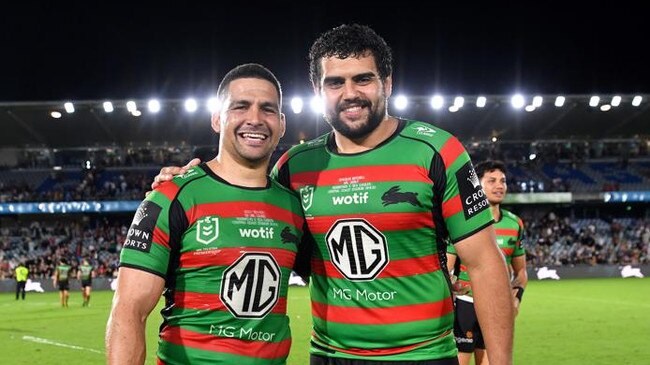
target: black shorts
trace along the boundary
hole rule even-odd
[[[92,285],[92,281],[90,280],[82,280],[81,282],[81,286],[82,288],[87,287],[91,287]]]
[[[61,281],[58,283],[58,287],[59,291],[69,290],[69,282],[67,281]]]
[[[412,361],[382,361],[364,360],[326,357],[312,354],[310,356],[310,365],[458,365],[458,361],[457,357],[434,360]]]
[[[454,336],[456,341],[457,347],[460,352],[470,353],[474,352],[474,348],[485,349],[484,341],[474,307],[473,303],[458,299],[456,299],[455,304]]]

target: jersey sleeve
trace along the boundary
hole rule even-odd
[[[490,225],[493,221],[488,202],[479,181],[468,154],[463,146],[455,137],[451,137],[441,148],[440,153],[444,166],[445,182],[442,205],[442,214],[450,239],[454,244],[468,237]]]
[[[289,151],[286,151],[278,160],[274,166],[271,170],[270,177],[281,184],[281,185],[290,190],[291,190],[290,181],[289,168],[288,163],[289,155]]]
[[[448,242],[446,246],[446,252],[449,254],[456,255],[457,257],[457,253],[454,245],[450,242]]]
[[[512,257],[516,257],[521,256],[525,254],[524,244],[525,240],[525,231],[523,222],[519,217],[517,220],[519,227],[519,233],[518,235],[516,244],[513,252]]]
[[[157,190],[151,193],[140,205],[137,209],[127,234],[120,256],[120,267],[127,267],[139,269],[165,278],[170,260],[170,221],[170,210],[173,205],[168,196]]]

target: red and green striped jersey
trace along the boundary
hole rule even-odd
[[[332,133],[293,148],[281,157],[273,170],[273,175],[284,185],[299,193],[309,232],[304,236],[312,241],[310,288],[313,320],[312,353],[332,357],[386,361],[412,361],[455,357],[457,352],[452,332],[453,322],[453,308],[446,270],[440,268],[444,258],[446,240],[457,242],[492,224],[486,201],[467,153],[461,143],[451,134],[427,123],[401,120],[395,134],[374,149],[357,154],[337,155]]]
[[[82,265],[78,268],[81,272],[81,280],[83,281],[87,281],[92,279],[92,273],[93,267],[90,265]]]
[[[159,335],[158,364],[216,364],[263,365],[284,364],[289,353],[291,338],[286,310],[286,298],[289,280],[302,234],[304,220],[299,200],[294,193],[272,180],[263,188],[246,188],[232,185],[217,176],[204,164],[160,186],[145,199],[137,211],[122,250],[120,266],[140,269],[164,278],[166,305],[161,313],[164,319]]]
[[[69,281],[69,275],[71,268],[72,267],[66,264],[61,264],[56,267],[56,277],[59,283],[60,282],[65,282]]]
[[[511,267],[512,258],[526,254],[523,246],[524,236],[525,232],[523,222],[519,217],[509,211],[500,208],[500,219],[494,225],[496,233],[497,242],[500,249],[505,258],[508,267]],[[458,280],[469,283],[470,279],[466,267],[461,263],[457,266],[459,267]],[[447,252],[456,256],[456,251],[453,245],[448,245]],[[458,296],[462,299],[471,300],[472,294],[471,290],[466,296]]]

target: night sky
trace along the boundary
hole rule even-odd
[[[144,98],[167,98],[204,97],[212,93],[223,74],[235,65],[246,62],[259,62],[271,68],[281,80],[286,96],[311,94],[306,56],[311,42],[322,32],[336,25],[353,22],[370,25],[391,44],[395,58],[394,91],[405,94],[510,94],[514,92],[580,94],[603,93],[650,93],[650,6],[623,2],[590,2],[580,7],[569,6],[564,2],[542,2],[524,1],[507,3],[481,2],[479,6],[469,2],[413,4],[402,1],[390,7],[358,2],[303,2],[296,3],[232,1],[224,5],[196,2],[194,6],[175,1],[173,5],[84,1],[62,5],[54,1],[46,3],[3,4],[0,13],[0,102]]]

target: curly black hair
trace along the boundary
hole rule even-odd
[[[504,175],[507,174],[507,171],[505,163],[499,160],[487,160],[479,163],[475,166],[475,170],[477,175],[480,180],[486,172],[490,172],[496,170],[500,170]]]
[[[334,28],[320,35],[314,42],[309,50],[310,78],[314,87],[318,89],[322,71],[320,62],[322,58],[335,56],[338,58],[359,57],[364,55],[368,52],[374,56],[376,65],[381,79],[384,80],[392,74],[392,51],[384,39],[368,26],[356,24],[345,24]]]

